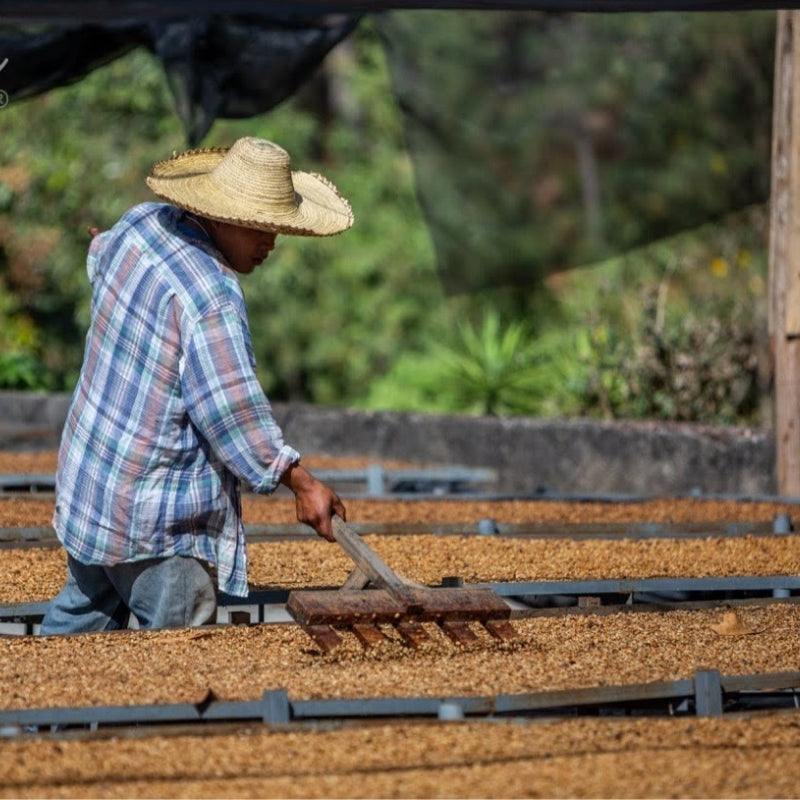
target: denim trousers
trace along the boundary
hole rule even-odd
[[[135,616],[141,628],[168,628],[203,625],[214,621],[216,613],[216,594],[213,581],[206,566],[193,557],[173,556],[121,563],[113,566],[85,565],[68,555],[68,574],[65,586],[51,602],[41,625],[40,634],[47,635],[112,630],[128,627],[130,613]]]

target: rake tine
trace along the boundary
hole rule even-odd
[[[438,622],[442,630],[455,642],[459,644],[466,645],[472,644],[478,641],[478,637],[470,628],[468,623],[464,621],[450,620],[445,619]]]
[[[387,638],[376,625],[368,623],[353,623],[350,627],[353,632],[362,644],[368,648],[374,646],[387,640]]]
[[[318,624],[308,625],[303,626],[305,631],[309,634],[314,641],[325,653],[329,653],[335,649],[342,643],[342,639],[338,634],[330,625]]]
[[[421,623],[409,621],[399,621],[394,624],[394,626],[409,645],[416,648],[430,640],[430,636]]]
[[[517,632],[508,620],[498,620],[490,619],[490,620],[481,621],[485,629],[495,638],[499,640],[510,640],[518,637]]]

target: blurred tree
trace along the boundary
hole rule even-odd
[[[379,18],[389,54],[394,86],[403,112],[421,202],[435,241],[439,269],[448,291],[455,294],[501,285],[538,288],[550,272],[589,263],[706,222],[768,197],[769,180],[772,68],[774,53],[775,12],[710,13],[574,14],[519,12],[394,11]]]
[[[299,169],[319,169],[329,175],[353,204],[357,223],[347,234],[328,241],[283,236],[266,266],[243,282],[253,320],[254,343],[262,382],[272,398],[341,403],[362,395],[366,381],[383,372],[401,348],[418,344],[425,334],[424,319],[442,298],[428,237],[415,200],[411,173],[402,142],[402,131],[389,87],[381,46],[367,25],[306,90],[261,118],[216,122],[203,145],[228,146],[240,135],[264,136],[286,145]],[[185,147],[183,129],[159,64],[141,49],[97,71],[79,83],[8,107],[0,112],[0,279],[13,302],[0,307],[0,330],[31,329],[28,337],[14,336],[18,350],[42,363],[53,388],[70,389],[78,373],[88,319],[89,288],[84,269],[90,223],[106,229],[134,203],[154,199],[143,181],[153,162]]]

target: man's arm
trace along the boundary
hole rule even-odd
[[[329,487],[317,479],[299,464],[293,464],[283,473],[280,482],[289,488],[295,494],[297,518],[301,522],[310,526],[322,537],[329,541],[334,541],[330,518],[335,514],[346,520],[345,508],[339,496]]]

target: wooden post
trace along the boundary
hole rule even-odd
[[[777,18],[772,145],[771,209],[769,255],[769,330],[774,369],[775,401],[774,427],[775,433],[777,490],[781,495],[800,496],[800,150],[800,11],[782,10],[777,12]]]

